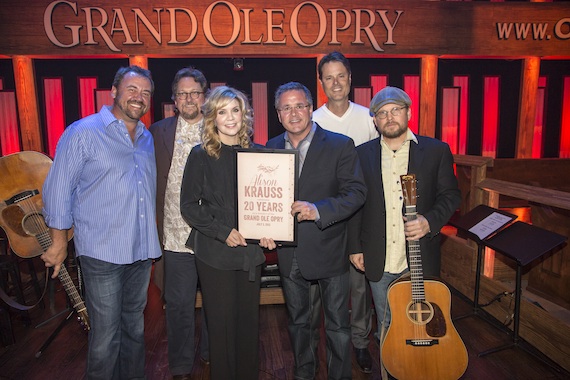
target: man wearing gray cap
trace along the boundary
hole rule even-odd
[[[410,108],[411,98],[402,90],[395,87],[385,87],[374,96],[369,107],[371,116],[381,136],[356,148],[359,156],[368,191],[365,205],[349,220],[348,245],[351,263],[364,272],[370,283],[378,322],[378,331],[386,330],[392,317],[386,306],[387,291],[390,283],[409,271],[406,255],[406,240],[419,240],[422,257],[423,274],[427,276],[440,276],[440,231],[460,204],[461,196],[453,168],[453,157],[447,144],[434,138],[416,135],[407,126],[412,116]],[[403,218],[403,199],[399,175],[416,174],[417,184],[417,219],[406,222]]]

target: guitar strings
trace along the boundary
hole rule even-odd
[[[412,315],[408,315],[414,325],[413,332],[413,340],[420,340],[426,338],[425,329],[422,304],[425,299],[425,292],[423,288],[423,273],[421,265],[421,257],[417,259],[417,255],[421,255],[418,241],[411,242],[407,242],[410,259],[410,270],[411,280],[412,302],[410,307]],[[415,203],[411,205],[405,205],[405,213],[408,221],[416,220],[417,215]],[[406,187],[402,185],[402,188],[404,199],[409,199],[412,194],[408,194]]]

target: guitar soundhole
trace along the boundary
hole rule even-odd
[[[24,230],[28,235],[33,236],[37,236],[48,231],[48,227],[45,223],[43,216],[37,212],[26,214],[22,220],[22,226]]]
[[[434,313],[433,308],[430,303],[423,301],[412,301],[408,306],[407,310],[408,310],[407,314],[409,319],[414,323],[423,325],[429,323],[433,317]]]

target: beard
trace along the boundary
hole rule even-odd
[[[397,138],[401,136],[406,132],[408,128],[407,125],[402,125],[398,123],[392,121],[391,125],[386,125],[384,127],[381,132],[381,133],[384,137],[392,139]],[[393,130],[387,128],[392,126],[392,125],[396,125],[399,127]]]
[[[133,120],[139,120],[146,112],[147,108],[144,103],[137,101],[128,101],[125,103],[121,103],[117,96],[114,101],[115,106],[119,108],[124,114]],[[141,109],[133,110],[128,107],[129,104],[136,104],[141,105]]]
[[[195,107],[193,108],[192,108],[187,105],[186,105],[182,107],[178,110],[181,117],[187,121],[195,120],[200,114],[200,108],[195,104],[191,104]]]

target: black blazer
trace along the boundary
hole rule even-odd
[[[178,117],[174,116],[159,121],[152,124],[149,128],[154,140],[155,152],[157,168],[157,200],[156,207],[158,232],[161,246],[163,248],[163,231],[164,213],[165,195],[168,176],[173,155],[175,135]]]
[[[453,168],[453,157],[448,145],[436,139],[417,135],[418,144],[411,142],[408,172],[416,174],[417,184],[417,212],[428,220],[431,231],[419,241],[422,256],[423,274],[429,276],[440,276],[440,231],[459,206],[461,198]],[[349,220],[348,247],[349,253],[363,253],[367,279],[378,282],[383,274],[386,256],[386,213],[381,168],[381,150],[380,137],[359,146],[357,150],[368,190],[368,194],[364,207]]]
[[[346,247],[347,240],[346,231],[348,218],[363,205],[366,195],[366,188],[352,139],[342,135],[324,130],[318,126],[308,150],[298,184],[299,200],[307,201],[315,204],[320,214],[320,221],[302,221],[298,227],[298,247],[278,247],[279,267],[282,275],[288,277],[291,271],[293,257],[295,254],[302,276],[309,280],[333,277],[346,272],[350,268]],[[267,147],[281,149],[285,148],[284,133],[267,142]]]

